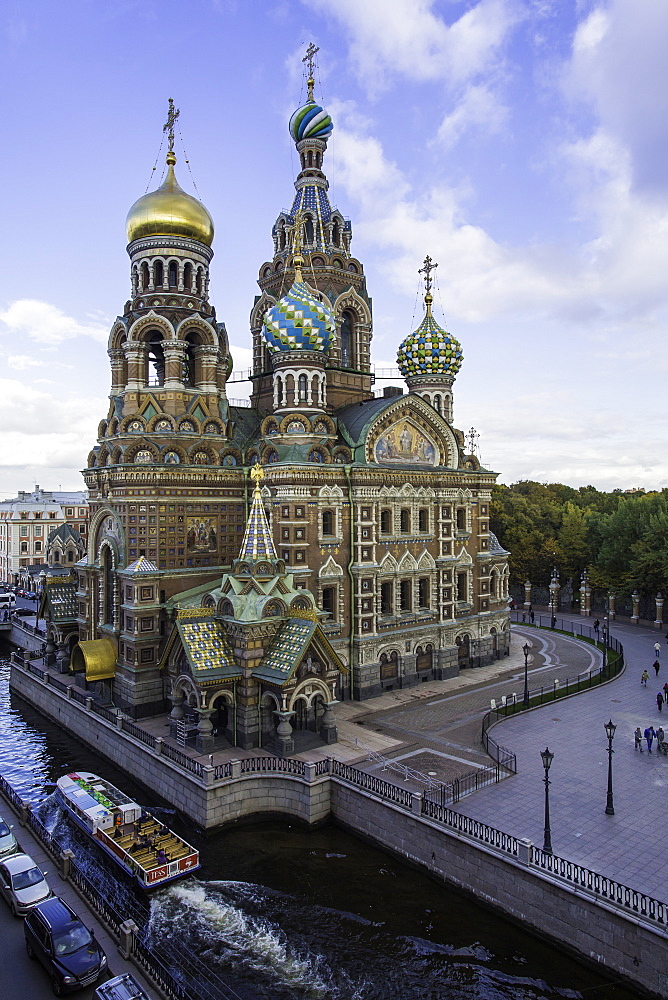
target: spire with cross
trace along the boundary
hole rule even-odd
[[[308,63],[308,72],[309,74],[307,82],[308,93],[307,100],[309,102],[314,102],[314,88],[315,82],[313,73],[315,56],[319,49],[313,42],[310,42],[302,62]]]
[[[431,272],[437,268],[438,264],[432,262],[432,258],[428,254],[424,261],[424,266],[417,273],[426,275],[424,279],[425,283],[426,293],[429,294],[432,286],[432,281]]]
[[[169,104],[167,120],[163,127],[163,132],[167,133],[168,139],[168,153],[173,155],[174,145],[174,125],[180,114],[180,109],[175,109],[173,99],[169,98]]]

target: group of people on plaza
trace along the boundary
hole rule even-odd
[[[642,731],[639,725],[634,732],[634,748],[643,753],[642,739],[646,740],[648,753],[652,753],[653,740],[657,739],[657,751],[668,755],[668,744],[664,740],[664,732],[661,726],[656,731],[651,724]],[[658,711],[662,712],[664,701],[668,706],[668,681],[666,681],[662,689],[657,692],[656,699]],[[655,659],[653,666],[657,678],[660,670],[660,658],[661,647],[658,641],[654,645]],[[648,670],[644,669],[641,676],[641,685],[647,687],[647,683],[650,678]],[[665,637],[668,643],[668,632]]]

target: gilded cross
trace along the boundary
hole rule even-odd
[[[173,99],[169,97],[169,106],[167,120],[163,127],[163,132],[167,132],[168,136],[169,152],[173,152],[174,144],[174,125],[180,114],[180,109],[175,109]]]
[[[426,292],[429,293],[431,289],[432,283],[431,273],[438,265],[437,263],[433,263],[431,258],[428,254],[425,258],[423,268],[419,269],[418,273],[425,275],[425,279]]]
[[[309,74],[307,82],[308,92],[308,100],[309,102],[314,100],[313,90],[315,82],[313,72],[315,55],[319,51],[319,47],[315,46],[313,42],[310,42],[305,55],[301,61],[308,64],[308,68]]]

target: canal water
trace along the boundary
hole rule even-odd
[[[151,941],[180,968],[184,984],[199,983],[200,995],[217,1000],[478,1000],[550,1000],[557,998],[631,1000],[635,993],[606,979],[483,908],[331,825],[311,832],[288,822],[266,822],[203,835],[122,772],[57,727],[8,690],[8,665],[0,664],[0,773],[29,801],[38,806],[44,823],[73,846],[78,859],[84,859],[89,875],[129,915],[144,915]],[[71,769],[91,770],[102,775],[152,809],[164,809],[165,820],[201,850],[202,871],[146,899],[138,895],[109,861],[71,827],[53,799],[53,782]]]

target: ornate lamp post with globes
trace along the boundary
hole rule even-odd
[[[613,789],[612,780],[612,755],[614,751],[612,747],[612,743],[616,729],[616,725],[611,720],[604,726],[608,740],[608,754],[609,758],[608,767],[608,776],[607,799],[605,811],[606,815],[614,815]]]
[[[547,747],[541,754],[542,761],[545,773],[544,781],[545,787],[544,814],[544,834],[543,853],[553,855],[551,840],[551,836],[549,806],[549,788],[550,782],[548,777],[548,773],[554,756]]]
[[[524,660],[524,689],[523,702],[524,708],[529,708],[528,669],[528,657],[531,647],[527,641],[523,646]]]

